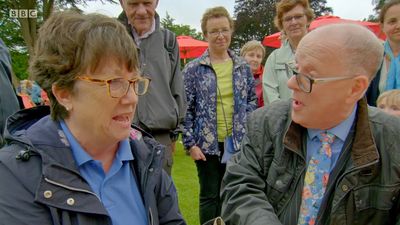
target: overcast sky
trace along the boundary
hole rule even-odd
[[[161,18],[165,18],[166,12],[173,18],[175,19],[175,23],[180,24],[186,24],[200,31],[200,20],[202,15],[207,8],[218,6],[225,6],[233,16],[234,8],[234,4],[235,0],[159,0],[159,4],[157,10]],[[373,13],[371,0],[327,0],[327,5],[333,8],[333,14],[342,18],[360,20],[366,18]],[[116,17],[122,10],[119,4],[112,4],[108,3],[103,5],[99,0],[95,2],[90,2],[86,8],[80,7],[87,12],[96,12]]]

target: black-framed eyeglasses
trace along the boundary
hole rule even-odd
[[[299,73],[295,67],[294,68],[294,63],[285,63],[285,67],[288,78],[289,77],[293,74],[295,77],[298,85],[301,90],[307,93],[311,93],[313,84],[327,82],[342,80],[351,79],[355,77],[353,76],[345,76],[337,77],[317,78],[313,78],[309,75],[303,74],[304,73]]]
[[[143,77],[139,77],[132,79],[117,78],[104,80],[91,78],[87,76],[78,76],[76,79],[94,83],[103,84],[107,85],[108,93],[109,96],[113,98],[119,98],[127,94],[129,90],[129,88],[133,83],[133,88],[136,95],[140,96],[145,94],[147,92],[151,79],[149,78]]]

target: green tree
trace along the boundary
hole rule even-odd
[[[15,76],[19,79],[26,79],[28,76],[27,69],[28,65],[28,61],[29,55],[23,38],[19,28],[19,21],[15,18],[8,18],[8,12],[4,8],[4,2],[0,1],[0,13],[1,13],[0,17],[5,19],[0,20],[0,37],[4,42],[9,49],[11,55],[12,61],[12,66]],[[14,85],[17,85],[18,81],[14,77],[13,81]]]
[[[369,15],[368,19],[366,20],[373,22],[378,22],[379,18],[378,19],[380,11],[380,10],[387,1],[388,3],[388,0],[372,0],[372,2],[371,2],[374,7],[374,13],[373,15]]]
[[[316,16],[317,17],[328,14],[332,14],[333,12],[332,8],[327,6],[326,7],[327,1],[325,0],[310,0],[309,3],[310,3],[310,7],[313,9]]]
[[[388,0],[372,0],[372,5],[374,6],[374,10],[375,12],[379,12],[379,11],[386,2],[388,2]]]
[[[235,24],[235,31],[232,42],[232,48],[237,51],[245,43],[250,40],[262,40],[265,35],[271,34],[277,32],[277,29],[274,25],[275,7],[277,0],[235,0],[234,14],[236,19]],[[332,13],[332,9],[326,6],[326,0],[310,0],[310,5],[313,9],[317,17],[328,13]]]
[[[201,33],[196,31],[196,29],[192,28],[188,25],[180,24],[176,24],[174,23],[175,19],[174,19],[167,13],[166,12],[166,17],[161,20],[161,22],[160,22],[163,27],[170,30],[176,34],[177,36],[180,35],[185,35],[190,36],[194,38],[199,40],[203,40],[203,37]]]

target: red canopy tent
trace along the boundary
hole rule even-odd
[[[181,59],[194,58],[198,57],[203,54],[203,53],[208,47],[208,43],[204,41],[197,40],[189,36],[177,36],[177,39],[179,47],[180,53],[180,57]]]
[[[386,38],[384,34],[381,30],[379,24],[380,23],[376,23],[365,21],[359,21],[355,20],[343,19],[339,17],[330,15],[326,15],[328,16],[321,16],[312,21],[310,25],[309,30],[312,30],[321,26],[337,23],[354,23],[362,25],[368,28],[374,33],[378,36],[377,37],[383,40]],[[278,32],[271,35],[267,36],[263,39],[263,45],[276,48],[280,48],[281,42],[279,38],[280,34],[280,32]]]

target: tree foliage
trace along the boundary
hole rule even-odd
[[[235,31],[232,42],[232,48],[236,50],[240,49],[243,44],[250,40],[262,40],[264,36],[277,32],[277,29],[274,25],[275,7],[277,0],[235,0],[234,14],[236,19],[235,24]],[[326,6],[326,0],[310,0],[310,5],[313,9],[317,17],[324,14],[332,13],[332,9]]]
[[[174,19],[167,13],[166,12],[166,17],[161,20],[161,22],[160,22],[163,27],[170,30],[176,34],[177,36],[180,35],[185,35],[190,36],[196,39],[200,40],[204,39],[203,38],[201,33],[196,31],[196,29],[192,28],[188,25],[180,24],[176,24],[174,23],[175,19]]]
[[[374,6],[374,10],[375,12],[379,12],[379,11],[386,2],[388,2],[388,0],[372,0],[372,5]]]
[[[388,2],[388,0],[372,0],[372,2],[371,2],[374,7],[374,13],[373,15],[369,15],[368,20],[368,21],[377,22],[378,22],[379,18],[378,17],[381,9],[386,2]]]

